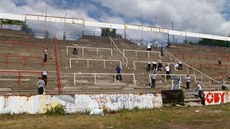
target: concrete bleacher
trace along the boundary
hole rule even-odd
[[[215,79],[219,81],[225,81],[228,85],[228,81],[229,82],[227,77],[229,74],[230,68],[229,70],[230,62],[228,53],[229,49],[229,48],[216,47],[212,46],[195,45],[187,44],[172,44],[170,48],[167,48],[167,50],[174,54],[174,55],[182,60],[191,66],[197,69]],[[221,58],[222,66],[218,66],[218,58]],[[195,50],[195,54],[194,52]]]
[[[155,71],[157,76],[156,88],[150,88],[149,83],[149,76],[155,72],[152,70],[148,72],[146,71],[147,61],[158,61],[160,58],[163,62],[163,65],[169,64],[172,71],[172,78],[177,77],[181,78],[181,83],[180,87],[185,87],[184,78],[188,72],[191,76],[191,91],[194,91],[196,87],[195,85],[198,81],[202,81],[204,89],[217,89],[213,85],[210,86],[210,79],[196,71],[194,74],[194,70],[190,67],[183,65],[183,70],[178,70],[174,68],[175,63],[178,63],[178,60],[174,60],[169,54],[164,53],[164,56],[159,56],[159,50],[155,48],[151,51],[146,51],[146,48],[141,46],[136,45],[126,39],[112,38],[113,42],[107,37],[84,36],[77,41],[78,47],[78,54],[76,55],[72,54],[74,41],[67,41],[57,40],[57,47],[58,49],[62,88],[62,94],[91,93],[136,93],[157,92],[163,89],[171,89],[173,81],[171,79],[165,80],[165,71]],[[0,49],[0,55],[5,55],[1,58],[0,56],[0,70],[13,70],[17,71],[13,75],[8,72],[4,72],[0,73],[1,78],[0,80],[2,87],[0,88],[0,92],[4,94],[7,93],[19,93],[24,94],[26,93],[37,94],[37,88],[36,83],[41,71],[46,70],[49,72],[48,79],[48,85],[46,89],[46,94],[59,94],[57,84],[57,77],[55,59],[54,41],[47,39],[48,40],[16,36],[17,37],[10,36],[8,37],[4,35],[0,41],[0,46],[5,49]],[[194,51],[197,47],[192,47],[191,50],[185,46],[173,46],[167,50],[173,54],[180,53],[186,53]],[[118,64],[122,66],[123,80],[119,82],[115,82],[115,68]],[[179,60],[190,65],[200,59],[191,58],[183,60],[183,56],[176,56]],[[48,47],[48,61],[44,64],[42,63],[43,57],[43,49]],[[216,51],[212,48],[206,52],[201,48],[199,46],[200,55],[211,51],[215,52]],[[223,61],[227,60],[226,51],[223,51]],[[210,70],[202,71],[211,77]],[[20,74],[20,83],[18,83],[19,70],[24,70]],[[6,65],[6,55],[8,55],[9,61]],[[26,65],[24,65],[24,59],[26,56]],[[214,60],[209,59],[209,63]],[[205,59],[201,60],[206,63]],[[41,57],[39,58],[31,58],[33,57]],[[220,71],[224,71],[223,69],[219,69]],[[194,65],[193,67],[198,68]],[[216,82],[211,82],[213,84]]]
[[[0,34],[0,48],[1,46],[0,53],[0,70],[1,94],[37,94],[37,88],[36,84],[38,80],[38,78],[43,70],[47,70],[51,72],[49,72],[49,80],[50,80],[48,85],[47,90],[53,90],[55,85],[57,85],[56,77],[54,52],[53,45],[53,40],[45,41],[40,39],[36,39],[25,33],[20,31],[15,31],[11,30],[3,31],[1,29]],[[43,63],[43,52],[44,48],[49,48],[48,62]],[[10,92],[6,92],[9,90]]]

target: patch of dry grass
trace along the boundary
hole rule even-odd
[[[125,110],[114,113],[106,113],[105,116],[90,116],[87,114],[72,114],[64,116],[57,116],[35,115],[29,115],[25,114],[19,115],[0,115],[0,129],[15,129],[13,128],[22,129],[30,129],[34,128],[43,129],[107,129],[111,128],[116,129],[174,129],[229,129],[230,113],[230,104],[226,104],[222,105],[216,106],[192,107],[165,107],[160,109],[144,110],[135,110],[131,111]]]

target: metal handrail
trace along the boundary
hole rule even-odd
[[[126,68],[128,65],[128,58],[124,55],[125,54],[120,51],[122,50],[120,50],[110,36],[109,38],[111,42],[111,45],[115,46],[115,47],[122,56],[123,56],[122,61],[125,62],[126,64]],[[124,61],[124,60],[125,60],[126,61]]]
[[[184,62],[182,62],[183,64],[189,68],[193,69],[194,71],[194,76],[196,71],[197,72],[206,77],[209,79],[209,86],[210,84],[210,80],[215,81],[213,82],[221,83],[221,82],[215,79],[214,79],[206,74],[205,74],[193,67],[189,65]],[[163,49],[166,53],[167,54],[171,55],[170,56],[170,60],[173,56],[174,60],[181,61],[181,60],[177,58],[169,52],[163,48]],[[196,82],[197,82],[197,81],[196,80]]]

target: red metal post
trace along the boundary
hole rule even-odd
[[[21,72],[19,72],[18,77],[18,84],[20,84],[20,80]]]
[[[42,66],[44,69],[44,63],[42,59]]]
[[[28,54],[30,51],[31,46],[28,46]]]
[[[58,55],[58,51],[56,43],[56,35],[55,33],[54,44],[55,55],[56,59],[55,57],[56,61],[56,67],[57,77],[58,85],[59,93],[61,96],[62,92],[62,88],[61,79],[59,65]]]
[[[26,65],[26,55],[24,58],[24,69]]]

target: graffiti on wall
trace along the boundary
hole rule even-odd
[[[63,106],[64,106],[65,112],[69,113],[82,112],[86,112],[90,111],[94,109],[106,109],[110,111],[115,111],[123,109],[134,109],[132,108],[147,109],[158,108],[162,106],[162,99],[160,94],[140,94],[142,95],[136,94],[101,94],[87,95],[77,94],[73,97],[68,95],[53,96],[47,95],[38,95],[29,97],[23,96],[0,96],[0,113],[20,114],[21,113],[36,114],[40,114],[44,113],[49,109],[59,104]]]
[[[229,103],[230,101],[230,92],[228,91],[212,91],[208,92],[204,92],[205,101],[205,105],[217,105],[223,103]]]
[[[76,94],[75,97],[75,99],[76,111],[80,112],[84,112],[89,111],[93,109],[105,109],[109,111],[117,111],[123,109],[128,109],[130,110],[135,108],[142,109],[147,109],[158,108],[162,106],[162,99],[160,94],[155,94],[157,95],[151,94],[144,94],[140,95],[136,94],[107,94],[87,95],[81,95]]]

